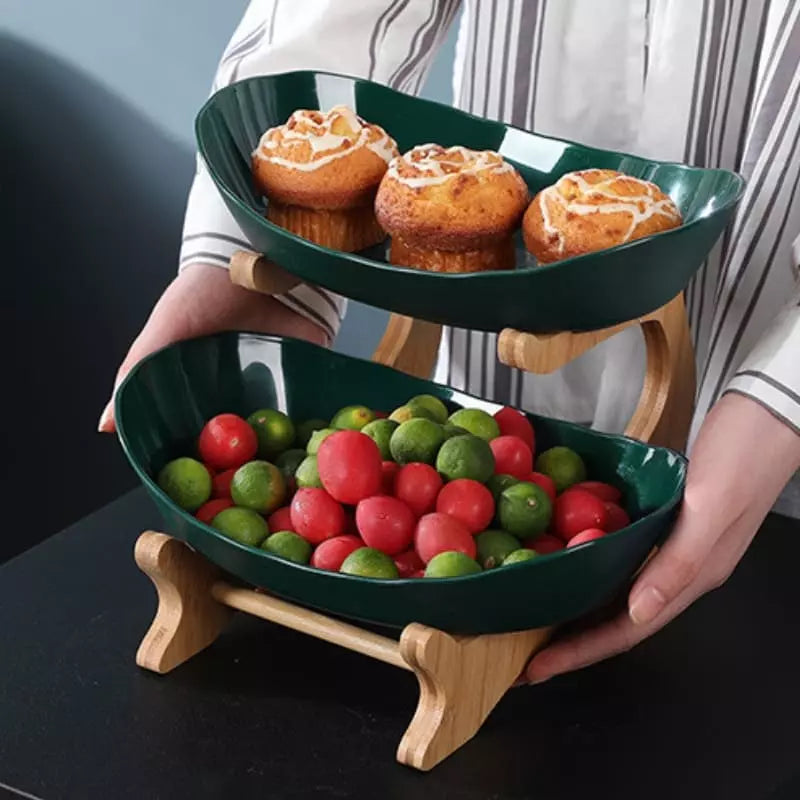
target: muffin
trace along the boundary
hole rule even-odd
[[[497,153],[490,151],[475,151],[459,146],[446,148],[435,144],[425,144],[393,159],[379,187],[375,203],[377,220],[391,236],[390,263],[436,272],[461,273],[512,268],[516,262],[512,235],[524,212],[529,197],[526,184],[516,170]]]
[[[612,247],[679,226],[682,222],[681,214],[674,202],[653,183],[605,169],[591,169],[565,174],[558,182],[537,194],[526,211],[523,221],[523,237],[527,248],[539,262],[544,264]]]
[[[375,219],[374,200],[377,189],[390,161],[398,154],[396,143],[381,127],[366,122],[345,106],[336,106],[326,113],[315,110],[296,110],[285,124],[266,131],[252,155],[252,169],[256,187],[268,198],[267,218],[276,224],[317,244],[345,251],[356,251],[380,242],[386,236]]]

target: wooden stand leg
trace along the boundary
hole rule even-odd
[[[395,314],[391,314],[387,327],[381,340],[372,357],[373,361],[392,367],[398,370],[417,377],[429,379],[436,363],[441,336],[441,326],[436,324]]]
[[[683,298],[680,294],[667,305],[644,317],[601,330],[579,333],[564,332],[555,334],[537,335],[507,329],[501,332],[498,341],[498,357],[504,364],[536,374],[546,374],[562,367],[602,342],[633,325],[641,326],[645,341],[647,357],[645,379],[639,403],[625,431],[627,436],[680,450],[685,448],[693,411],[695,391],[695,361]]]
[[[150,531],[140,535],[135,547],[136,564],[152,579],[158,594],[158,608],[154,619],[137,652],[136,663],[143,668],[162,674],[170,671],[212,643],[218,636],[229,619],[230,611],[214,599],[211,588],[221,572],[204,558],[179,541],[164,534]]]
[[[400,642],[400,652],[416,674],[420,684],[420,697],[417,711],[398,748],[397,758],[399,762],[423,771],[430,770],[475,735],[491,711],[519,676],[530,658],[549,638],[551,629],[540,629],[507,634],[499,634],[468,637],[453,637],[438,630],[421,625],[410,625],[404,630]]]

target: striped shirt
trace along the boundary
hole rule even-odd
[[[745,393],[800,433],[800,151],[800,0],[515,0],[367,0],[325,3],[314,0],[252,0],[220,61],[213,89],[247,77],[296,69],[325,70],[369,78],[408,93],[418,92],[438,47],[461,10],[453,87],[457,107],[540,133],[649,157],[738,171],[747,178],[747,188],[736,217],[687,290],[687,304],[698,363],[698,393],[693,435],[711,405],[726,391]],[[644,347],[635,327],[607,341],[553,375],[536,376],[509,369],[496,361],[496,335],[453,329],[444,334],[435,378],[494,400],[608,430],[622,430],[635,407],[643,380]],[[233,250],[248,245],[217,193],[201,162],[188,199],[180,267],[200,262],[225,266]],[[279,299],[334,334],[345,310],[345,300],[315,287],[301,286]]]

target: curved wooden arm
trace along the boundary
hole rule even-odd
[[[667,305],[644,317],[604,329],[581,333],[566,332],[541,335],[529,334],[510,329],[503,330],[498,338],[498,357],[504,364],[536,374],[545,374],[557,370],[602,342],[633,325],[640,325],[645,339],[647,360],[645,379],[638,406],[625,431],[627,435],[656,444],[683,449],[687,441],[693,410],[696,384],[695,361],[683,298],[680,294]]]
[[[301,280],[259,254],[248,251],[236,251],[230,259],[230,278],[232,282],[249,290],[269,295],[278,295],[283,294],[301,284]]]

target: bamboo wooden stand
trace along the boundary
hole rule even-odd
[[[418,708],[397,750],[397,761],[420,770],[430,770],[475,735],[486,718],[520,674],[528,660],[550,638],[550,628],[505,634],[459,637],[416,623],[405,628],[397,641],[289,603],[256,590],[237,587],[226,581],[219,569],[184,544],[162,533],[144,532],[136,543],[135,562],[154,582],[159,598],[157,614],[136,655],[139,666],[160,673],[167,673],[212,643],[221,633],[234,608],[416,673],[420,689]],[[680,449],[685,446],[692,410],[695,385],[694,359],[682,296],[662,308],[640,319],[599,331],[538,335],[504,329],[498,339],[498,357],[504,364],[539,374],[554,371],[627,327],[640,324],[646,341],[647,369],[640,401],[625,433],[643,440]],[[433,370],[441,334],[439,325],[393,314],[372,359],[413,375],[427,378]],[[240,252],[231,259],[231,281],[264,294],[282,294],[298,284],[299,280],[257,254]]]

